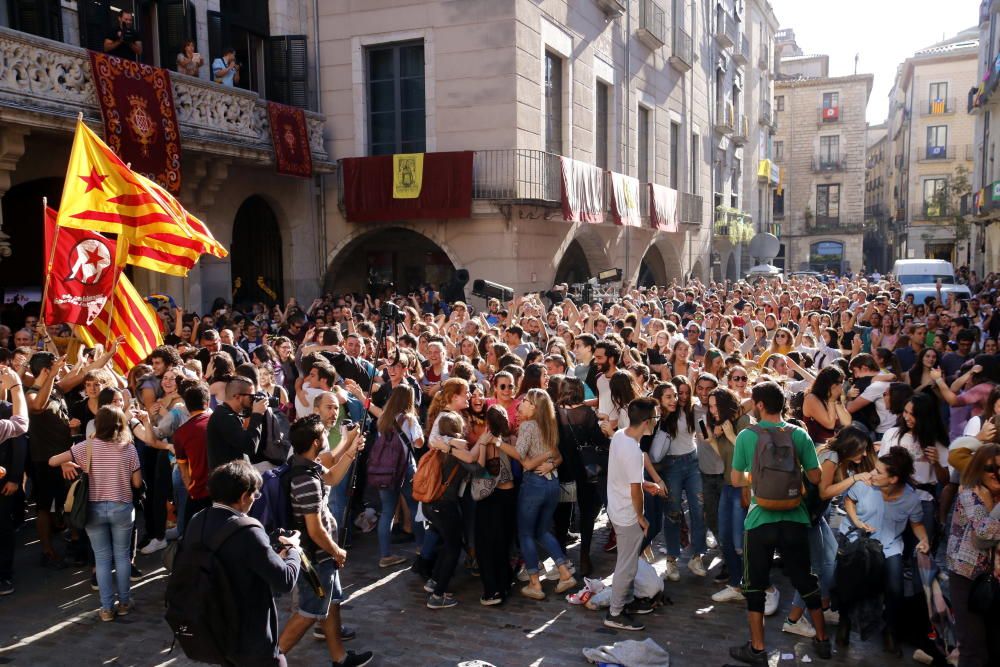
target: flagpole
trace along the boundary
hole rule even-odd
[[[44,317],[47,306],[47,295],[50,279],[50,275],[52,270],[57,243],[58,236],[60,229],[58,224],[56,224],[52,236],[45,273],[45,278],[43,286],[42,303],[42,312],[39,319],[45,325],[45,317]],[[43,208],[43,224],[47,224],[46,220],[47,204],[47,197],[43,196],[42,200]]]
[[[107,307],[109,314],[106,337],[105,338],[105,349],[109,349],[111,344],[114,314],[115,293],[118,287],[118,283],[124,270],[127,256],[128,256],[128,241],[122,234],[118,234],[116,238],[116,250],[114,263],[117,274],[115,277],[112,289],[108,299]]]

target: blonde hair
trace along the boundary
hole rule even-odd
[[[446,380],[441,384],[441,388],[433,398],[431,404],[428,409],[427,418],[428,431],[432,427],[437,416],[443,411],[447,410],[447,407],[454,397],[464,392],[468,394],[469,388],[469,384],[465,379],[452,377]]]
[[[542,389],[536,388],[530,390],[524,395],[523,399],[531,404],[535,409],[532,419],[538,425],[542,441],[551,452],[556,453],[558,449],[558,429],[554,407],[548,393]]]

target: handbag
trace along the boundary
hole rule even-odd
[[[598,447],[588,442],[587,444],[581,444],[573,424],[566,417],[565,422],[569,429],[575,445],[580,455],[580,459],[586,476],[587,483],[597,483],[608,468],[609,458],[609,452]]]
[[[560,482],[559,503],[573,503],[577,501],[577,485],[576,481],[570,481],[561,483]]]
[[[86,445],[86,466],[80,470],[76,478],[70,485],[63,508],[66,519],[70,526],[78,530],[83,530],[87,522],[89,495],[89,478],[92,450],[92,440],[87,440]]]
[[[990,551],[990,567],[988,571],[977,576],[974,580],[969,593],[968,606],[969,611],[984,616],[991,616],[1000,609],[1000,582],[997,578],[995,565],[996,553],[995,549]]]

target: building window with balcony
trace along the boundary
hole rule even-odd
[[[826,184],[822,185],[817,185],[816,196],[816,222],[817,226],[827,224],[835,224],[839,222],[839,214],[840,184]]]
[[[424,42],[409,42],[368,48],[368,73],[369,155],[421,152],[426,151],[426,117],[424,83]]]
[[[775,191],[773,199],[772,208],[773,218],[784,218],[784,200],[783,191],[781,192]]]
[[[731,192],[734,198],[737,198],[740,190],[740,180],[742,172],[742,161],[738,158],[734,158],[731,176]]]
[[[649,183],[649,166],[650,116],[649,109],[640,105],[637,111],[637,178],[642,183]]]
[[[60,0],[8,0],[8,16],[10,27],[19,31],[62,42],[63,37],[62,20],[61,21],[62,11]]]
[[[947,143],[948,127],[944,125],[938,126],[929,126],[927,129],[927,145],[925,158],[929,159],[943,159],[947,158]]]
[[[775,111],[785,111],[785,99],[783,95],[775,97]]]
[[[839,119],[839,93],[835,92],[823,93],[822,100],[822,122],[835,121]]]
[[[773,154],[774,156],[774,160],[779,162],[784,159],[784,141],[775,141],[773,145],[774,150]]]
[[[670,171],[669,178],[670,187],[675,190],[679,190],[680,150],[681,150],[680,133],[680,125],[675,122],[670,122],[670,135],[669,139],[670,143],[669,149],[670,160],[669,167]]]
[[[545,57],[544,103],[545,151],[556,154],[564,153],[563,144],[563,60],[557,55],[546,50]]]
[[[942,114],[947,112],[947,104],[948,84],[945,82],[937,82],[929,84],[928,110],[930,114]]]
[[[819,161],[821,169],[830,169],[835,167],[839,161],[839,136],[820,136],[820,146]]]
[[[947,214],[947,178],[929,178],[924,180],[923,185],[923,210],[922,212],[925,217],[935,218]]]
[[[608,85],[599,81],[596,83],[595,126],[595,165],[603,169],[608,169],[609,123],[609,100],[610,90]]]

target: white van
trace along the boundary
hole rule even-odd
[[[956,284],[954,270],[952,264],[946,260],[926,259],[900,259],[894,263],[892,273],[898,282],[904,286],[920,284],[935,284],[938,279],[944,284]]]

